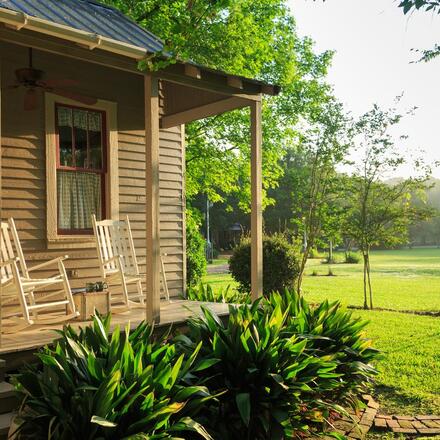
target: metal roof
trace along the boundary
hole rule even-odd
[[[117,41],[126,43],[143,48],[150,52],[157,52],[163,50],[163,42],[153,34],[140,26],[116,9],[91,0],[0,0],[0,7],[25,14],[80,30],[100,35]]]

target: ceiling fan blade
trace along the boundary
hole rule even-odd
[[[97,103],[97,99],[92,97],[86,96],[65,90],[56,88],[55,88],[51,90],[54,94],[65,97],[86,105],[93,105]]]
[[[28,89],[26,92],[24,99],[24,110],[27,111],[31,111],[35,110],[38,106],[38,95],[36,90],[34,89]]]
[[[1,88],[2,91],[11,90],[19,88],[21,86],[18,84],[14,84],[16,85],[12,85],[6,86]]]
[[[75,80],[67,79],[48,79],[43,81],[39,81],[38,84],[39,85],[43,87],[55,88],[60,87],[71,87],[78,86],[79,82]]]

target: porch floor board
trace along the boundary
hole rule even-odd
[[[3,334],[1,340],[0,355],[17,352],[37,349],[53,341],[57,336],[54,330],[62,329],[64,323],[50,325],[30,327],[13,334]],[[155,326],[158,328],[172,324],[178,327],[184,325],[186,319],[192,316],[201,316],[201,305],[205,306],[216,313],[219,317],[228,315],[228,304],[203,302],[176,299],[169,302],[161,302],[161,322]],[[112,319],[111,329],[118,325],[123,329],[129,322],[131,328],[136,327],[141,321],[145,320],[146,310],[138,308],[121,313],[113,314]],[[75,320],[68,323],[74,328],[83,327],[89,325],[91,321],[79,321]]]

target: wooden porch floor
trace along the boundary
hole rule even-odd
[[[10,354],[24,351],[35,350],[53,341],[57,337],[53,330],[62,329],[63,324],[58,324],[54,325],[47,325],[43,327],[32,327],[13,334],[3,334],[0,349],[0,355]],[[177,327],[182,326],[188,317],[201,315],[201,306],[204,305],[221,317],[228,315],[228,304],[201,302],[175,299],[168,302],[161,302],[161,321],[157,328],[171,324],[173,324]],[[126,312],[112,315],[112,329],[118,325],[122,328],[129,322],[131,328],[136,327],[141,321],[145,320],[145,310],[141,309],[133,309]],[[73,321],[69,322],[74,328],[90,325],[90,321]]]

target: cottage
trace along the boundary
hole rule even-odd
[[[187,63],[176,63],[154,73],[138,70],[138,62],[163,48],[161,40],[117,11],[91,0],[0,0],[1,158],[1,219],[14,218],[27,263],[36,265],[58,256],[68,255],[65,265],[71,287],[80,287],[100,277],[91,220],[92,213],[99,219],[129,217],[138,258],[146,261],[140,266],[146,292],[146,309],[116,318],[117,322],[146,319],[155,323],[183,320],[188,313],[181,298],[185,288],[185,159],[184,126],[188,122],[246,106],[251,107],[252,231],[252,295],[258,297],[262,289],[261,141],[261,94],[278,94],[278,87]],[[37,339],[30,338],[26,331],[13,335],[3,335],[0,353],[23,347],[33,347],[46,342],[52,333],[39,330]],[[160,258],[162,254],[170,295],[176,301],[166,304],[160,300]],[[42,277],[50,275],[45,268],[37,272]],[[198,305],[191,304],[192,312],[197,313]],[[217,305],[219,312],[225,312],[225,306]]]

